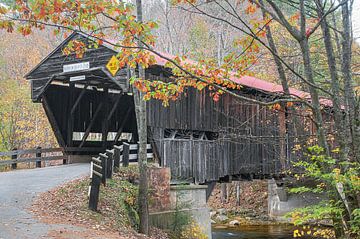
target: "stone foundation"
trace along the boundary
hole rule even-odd
[[[170,168],[151,167],[148,168],[149,196],[149,213],[156,212],[166,211],[171,209],[170,196],[170,176],[171,178]]]
[[[180,218],[186,218],[186,222],[191,222],[192,219],[198,224],[203,232],[211,239],[211,225],[209,209],[207,208],[206,199],[206,192],[207,186],[197,185],[184,185],[170,186],[170,168],[150,168],[148,173],[149,177],[149,196],[150,225],[163,229],[167,229],[173,231],[176,225],[183,223]]]

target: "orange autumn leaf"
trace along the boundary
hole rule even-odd
[[[277,103],[273,105],[272,108],[272,109],[276,110],[280,110],[281,109],[281,105]]]

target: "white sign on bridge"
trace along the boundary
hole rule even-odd
[[[66,65],[63,66],[63,72],[71,72],[76,71],[85,70],[90,68],[90,63],[88,62],[80,62],[82,63],[78,63]]]
[[[85,80],[86,78],[86,76],[85,75],[82,75],[78,76],[70,77],[70,82],[79,81]]]

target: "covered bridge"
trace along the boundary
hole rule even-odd
[[[148,140],[160,165],[170,167],[173,179],[189,180],[198,183],[203,183],[242,177],[263,177],[279,175],[293,157],[292,148],[297,135],[308,135],[302,121],[298,128],[289,118],[285,110],[275,110],[270,107],[262,106],[237,99],[226,94],[222,96],[218,102],[214,102],[205,90],[199,92],[194,89],[188,89],[186,95],[177,101],[171,102],[169,107],[163,107],[161,102],[152,100],[147,103]],[[63,49],[70,40],[77,39],[88,43],[92,40],[79,33],[73,33],[31,71],[25,77],[31,81],[32,101],[42,104],[60,146],[70,155],[93,155],[126,141],[137,142],[138,138],[133,96],[128,81],[130,72],[125,68],[119,70],[114,77],[105,67],[109,60],[118,53],[114,48],[106,44],[87,50],[80,60],[73,55],[67,56],[63,54]],[[281,97],[281,86],[252,77],[232,78],[243,87],[239,93],[258,99],[266,100],[270,97]],[[170,76],[163,59],[157,58],[157,64],[146,70],[147,79],[166,78]],[[293,94],[303,97],[305,93],[291,88]]]

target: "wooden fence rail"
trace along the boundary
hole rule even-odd
[[[129,162],[136,162],[138,158],[138,144],[129,144],[125,142],[119,146],[115,145],[112,150],[106,150],[106,154],[100,153],[98,157],[93,157],[91,163],[91,171],[90,175],[91,179],[91,182],[89,190],[89,210],[97,211],[100,189],[100,184],[106,185],[106,180],[112,177],[115,168],[119,168],[121,164],[125,167],[129,166]],[[147,158],[149,159],[153,158],[152,149],[150,143],[147,146]]]
[[[8,165],[12,165],[12,169],[16,169],[18,163],[21,163],[36,162],[36,167],[41,167],[41,162],[44,161],[63,160],[63,164],[67,164],[67,157],[64,153],[64,152],[63,148],[39,148],[33,149],[20,150],[16,150],[5,152],[0,152],[0,157],[11,157],[11,159],[9,160],[0,160],[0,166]],[[42,154],[47,154],[45,153],[61,153],[64,155],[44,155]]]

